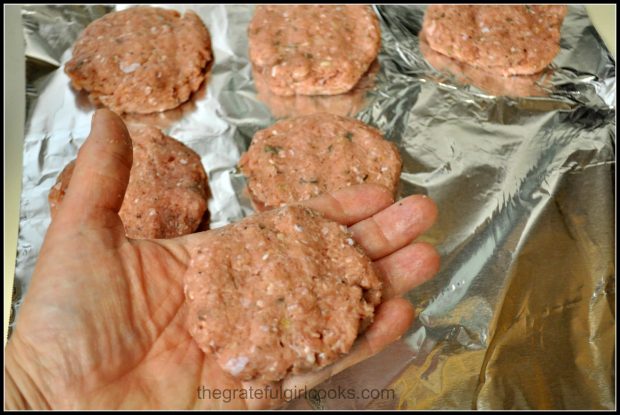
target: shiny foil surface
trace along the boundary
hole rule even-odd
[[[378,355],[332,377],[317,389],[393,389],[391,399],[302,399],[288,403],[289,408],[358,409],[576,409],[615,408],[615,285],[614,236],[615,110],[616,92],[615,63],[581,6],[571,6],[562,28],[561,51],[542,76],[502,79],[425,50],[418,37],[425,6],[376,5],[382,29],[382,48],[378,60],[355,90],[341,96],[282,98],[272,96],[253,72],[248,60],[247,29],[254,7],[243,5],[173,6],[169,8],[197,11],[211,33],[215,59],[207,83],[188,103],[165,113],[143,116],[125,115],[126,122],[155,124],[199,153],[209,177],[211,225],[214,229],[253,213],[236,164],[257,130],[267,127],[278,118],[321,111],[354,116],[377,128],[399,147],[404,162],[399,195],[427,194],[439,205],[439,221],[422,239],[437,246],[443,260],[439,275],[406,295],[416,309],[416,320],[405,336]],[[50,217],[47,195],[64,165],[73,159],[88,133],[94,108],[83,94],[76,94],[62,68],[78,35],[89,22],[112,10],[130,6],[23,6],[23,22],[26,41],[28,113],[24,149],[24,166],[14,308],[16,312],[27,288]]]

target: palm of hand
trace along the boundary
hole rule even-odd
[[[118,228],[99,230],[100,235],[82,233],[72,234],[51,234],[40,257],[37,269],[46,268],[46,275],[42,278],[35,274],[25,303],[20,313],[20,324],[11,341],[11,345],[25,353],[39,356],[39,367],[60,375],[46,385],[48,404],[52,407],[103,408],[186,408],[201,407],[208,403],[197,401],[197,386],[209,382],[213,388],[236,387],[235,382],[223,372],[213,373],[218,367],[201,352],[185,328],[183,285],[181,279],[190,257],[182,245],[125,239],[122,224]],[[102,247],[100,240],[108,242]]]
[[[198,388],[241,391],[255,384],[235,380],[200,350],[187,331],[182,278],[189,262],[189,248],[200,241],[201,233],[171,240],[128,240],[117,214],[121,201],[108,198],[110,188],[124,192],[123,174],[128,175],[128,168],[116,182],[100,174],[102,199],[91,210],[70,201],[90,199],[79,193],[81,179],[74,179],[61,211],[50,227],[25,301],[21,309],[17,328],[7,347],[7,354],[32,381],[47,406],[54,408],[155,408],[162,409],[270,407],[278,406],[283,401],[264,399],[243,400],[240,395],[230,401],[199,399]],[[379,309],[374,323],[356,344],[353,351],[339,362],[318,372],[290,377],[273,388],[313,387],[331,375],[375,353],[400,336],[409,326],[413,314],[410,305],[398,296],[436,273],[438,259],[433,249],[424,244],[409,245],[410,241],[430,226],[435,218],[434,205],[426,198],[412,197],[390,207],[390,196],[380,189],[366,186],[320,197],[305,203],[336,220],[350,226],[356,240],[369,252],[385,282],[384,302]],[[83,174],[85,183],[92,181],[85,161],[91,153],[101,159],[94,126],[89,143],[80,154],[74,177]],[[100,168],[118,172],[124,163],[116,153],[112,163]],[[123,128],[115,127],[105,133],[120,135]],[[111,113],[104,113],[106,118],[108,123],[117,122]]]

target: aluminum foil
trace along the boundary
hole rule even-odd
[[[216,60],[205,88],[180,109],[144,117],[126,117],[128,122],[155,123],[199,153],[208,174],[213,198],[209,201],[212,228],[222,226],[252,213],[236,163],[257,130],[267,127],[280,117],[323,110],[352,115],[376,127],[399,146],[404,162],[399,196],[422,192],[439,204],[439,221],[423,239],[437,245],[442,257],[442,269],[434,279],[406,295],[416,308],[416,320],[405,336],[382,353],[331,378],[317,389],[354,388],[392,388],[395,399],[326,399],[290,402],[289,408],[526,409],[577,409],[614,408],[615,317],[614,206],[616,65],[581,6],[571,6],[562,28],[561,51],[544,75],[531,79],[500,79],[420,50],[419,34],[425,6],[375,6],[381,22],[383,42],[379,59],[357,90],[339,97],[279,100],[254,81],[248,60],[246,31],[254,6],[234,5],[172,6],[181,11],[191,7],[201,16],[211,33]],[[73,92],[61,67],[70,57],[70,47],[87,23],[116,7],[92,6],[26,6],[23,10],[24,32],[27,40],[28,106],[16,279],[17,295],[16,310],[27,287],[49,220],[47,194],[63,166],[75,157],[88,132],[93,109],[83,95]]]

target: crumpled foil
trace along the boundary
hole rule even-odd
[[[336,97],[302,97],[279,101],[254,82],[248,60],[246,31],[254,6],[234,5],[176,6],[170,8],[196,10],[211,32],[215,61],[207,85],[188,104],[163,114],[125,117],[128,122],[154,123],[198,152],[209,175],[211,227],[223,226],[253,212],[236,164],[255,132],[270,125],[279,117],[324,110],[354,116],[376,127],[399,146],[404,162],[399,196],[426,193],[439,204],[439,221],[423,239],[438,246],[443,264],[438,276],[406,295],[416,309],[416,320],[405,336],[378,355],[335,376],[316,389],[394,389],[393,399],[321,399],[292,401],[288,408],[525,409],[615,409],[614,378],[615,346],[614,178],[615,168],[615,63],[581,6],[571,6],[562,28],[561,52],[540,79],[500,79],[420,51],[419,33],[425,6],[375,6],[381,22],[383,42],[378,62],[354,92]],[[61,66],[70,57],[70,47],[86,24],[115,7],[99,6],[24,6],[23,14],[28,74],[28,112],[24,152],[24,171],[16,274],[17,310],[29,281],[50,218],[46,195],[62,168],[72,159],[88,134],[93,108],[85,97],[72,91]]]

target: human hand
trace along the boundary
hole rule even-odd
[[[186,310],[182,278],[189,263],[191,247],[200,243],[205,234],[199,233],[168,240],[133,240],[127,238],[118,214],[127,184],[132,160],[131,141],[123,123],[112,111],[100,110],[94,115],[91,134],[80,150],[70,187],[46,235],[28,291],[20,310],[15,330],[5,350],[6,408],[199,409],[269,408],[282,405],[282,399],[241,399],[240,395],[231,401],[199,399],[198,388],[242,391],[259,384],[238,381],[218,366],[214,359],[205,355],[194,342],[186,327]],[[358,339],[350,353],[337,362],[319,371],[289,377],[276,385],[269,385],[274,389],[310,389],[338,372],[375,354],[400,337],[411,326],[414,308],[401,295],[432,277],[439,268],[439,257],[429,244],[411,242],[432,225],[436,217],[436,206],[425,196],[411,196],[394,204],[388,191],[378,186],[360,185],[315,198],[304,204],[349,227],[358,243],[366,250],[384,281],[383,301],[376,311],[374,322]]]

